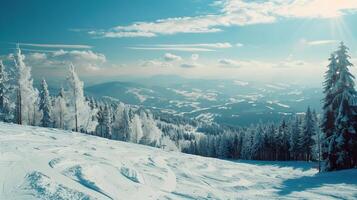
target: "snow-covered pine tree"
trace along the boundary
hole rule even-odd
[[[110,107],[107,103],[104,108],[104,123],[106,136],[104,137],[108,138],[111,138],[112,134],[112,115]]]
[[[295,119],[291,122],[290,127],[290,147],[289,152],[290,150],[291,159],[296,160],[298,160],[300,152],[299,146],[300,134],[301,133],[300,126],[300,122],[299,117],[295,116]]]
[[[96,116],[98,124],[96,128],[96,135],[103,137],[105,129],[104,126],[104,111],[103,106],[99,106],[98,111]]]
[[[253,142],[256,129],[252,126],[247,129],[245,134],[244,135],[242,147],[241,156],[244,159],[252,159]]]
[[[334,86],[335,88],[338,72],[336,54],[331,54],[329,61],[328,69],[325,75],[324,88],[324,92],[323,90],[325,96],[323,100],[324,105],[323,106],[323,114],[321,126],[321,129],[325,136],[322,139],[322,159],[326,161],[330,160],[329,164],[326,162],[326,168],[330,168],[330,163],[335,163],[335,159],[336,159],[334,155],[330,153],[332,141],[332,136],[335,130],[335,112],[336,108],[333,108],[332,103],[334,99]]]
[[[41,126],[44,127],[51,127],[53,126],[52,111],[51,98],[49,94],[48,87],[47,83],[46,82],[44,78],[41,83],[40,98],[39,109],[42,114],[41,122]]]
[[[313,152],[312,158],[313,156],[313,160],[317,160],[318,162],[319,173],[321,170],[321,153],[322,155],[321,148],[321,143],[323,136],[323,134],[319,126],[320,124],[320,119],[319,119],[317,114],[315,110],[313,110],[312,114],[314,122],[315,122],[314,124],[316,132],[314,136],[313,137],[314,141]]]
[[[338,68],[339,72],[335,88],[335,94],[336,94],[334,103],[339,106],[337,113],[335,122],[336,132],[337,155],[336,166],[337,169],[351,168],[357,165],[356,160],[353,159],[353,147],[355,147],[357,136],[356,138],[357,133],[356,129],[357,125],[355,109],[357,105],[357,94],[355,88],[354,76],[349,72],[349,67],[353,66],[349,60],[348,49],[342,42],[339,49],[336,53],[337,54]]]
[[[124,104],[123,103],[119,103],[114,113],[115,117],[115,119],[113,122],[112,138],[116,140],[127,141],[130,139],[130,129],[129,129],[131,122],[131,116],[133,115],[130,108]]]
[[[299,140],[299,148],[301,151],[302,155],[302,159],[307,161],[311,160],[312,153],[312,149],[314,144],[314,140],[313,137],[316,133],[315,124],[314,119],[310,108],[309,106],[305,114],[304,120],[302,125],[301,134]]]
[[[87,132],[88,133],[94,131],[97,124],[93,117],[96,113],[96,110],[92,110],[89,105],[89,103],[85,98],[83,88],[83,82],[79,78],[76,72],[73,64],[71,64],[69,68],[69,73],[67,77],[67,82],[68,90],[66,98],[69,109],[70,118],[72,119],[72,123],[69,124],[69,128],[75,131]]]
[[[17,76],[18,92],[19,92],[18,96],[18,100],[20,105],[17,105],[18,110],[20,108],[18,114],[22,115],[17,118],[21,120],[21,124],[33,125],[37,124],[39,120],[38,101],[38,90],[33,87],[33,80],[31,76],[31,71],[30,67],[26,66],[24,61],[25,57],[21,52],[19,45],[17,45],[14,62],[17,70]]]
[[[92,110],[97,108],[97,104],[95,99],[92,97],[89,99],[89,103],[90,107]]]
[[[327,122],[332,123],[331,119],[328,119],[330,114],[333,120],[333,125],[329,124],[330,126],[328,130],[323,125],[323,130],[325,134],[324,156],[325,162],[324,168],[329,171],[334,170],[349,168],[357,166],[356,152],[355,148],[357,145],[357,137],[356,128],[357,130],[356,111],[356,93],[354,80],[354,76],[349,71],[349,67],[353,66],[349,60],[350,56],[348,54],[348,48],[341,42],[339,49],[336,53],[336,65],[335,78],[336,76],[335,84],[331,86],[330,93],[331,102],[328,107],[331,112],[329,115],[324,115],[323,123]],[[325,102],[327,102],[329,96],[325,93]],[[324,107],[325,112],[330,111],[329,110]]]
[[[13,119],[13,114],[11,110],[11,106],[12,102],[10,101],[9,94],[9,90],[10,88],[8,76],[6,70],[5,72],[5,67],[1,59],[0,61],[0,121],[9,122]]]
[[[153,146],[157,146],[160,139],[163,133],[162,132],[157,126],[157,125],[152,113],[150,111],[141,109],[139,113],[139,116],[141,121],[142,127],[142,131],[143,135],[142,135],[140,143],[145,144],[147,144]]]
[[[264,136],[263,138],[264,132],[261,124],[259,124],[256,131],[253,139],[252,154],[252,158],[256,160],[261,160],[263,159],[264,145]]]
[[[111,132],[112,126],[112,114],[111,114],[109,106],[107,104],[104,106],[100,106],[98,110],[97,117],[98,124],[96,129],[97,135],[107,138],[111,138],[112,134],[112,130]]]
[[[59,93],[55,99],[53,108],[54,112],[53,113],[54,127],[62,129],[66,129],[66,122],[68,119],[68,113],[65,96],[65,92],[63,88],[64,87],[61,87]]]

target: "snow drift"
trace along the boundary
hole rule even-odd
[[[184,154],[177,152],[167,152],[156,148],[106,139],[88,135],[66,131],[51,129],[13,125],[0,123],[0,199],[10,200],[15,199],[353,199],[357,198],[357,170],[348,170],[337,172],[318,174],[311,164],[299,162],[268,162],[246,161],[227,161]]]

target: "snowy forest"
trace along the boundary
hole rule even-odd
[[[180,151],[186,153],[225,159],[272,160],[286,161],[290,160],[313,161],[322,161],[321,170],[330,171],[357,167],[357,94],[355,88],[354,76],[348,71],[352,65],[349,60],[348,49],[342,42],[337,51],[331,54],[323,85],[324,94],[323,105],[323,114],[307,108],[305,114],[287,116],[278,123],[259,123],[246,127],[235,127],[189,119],[178,116],[162,113],[138,106],[129,105],[109,99],[86,96],[83,89],[84,85],[77,74],[73,64],[69,64],[68,73],[64,87],[55,95],[50,95],[46,80],[42,80],[40,89],[34,88],[30,67],[26,65],[26,59],[18,45],[13,58],[13,64],[5,66],[0,60],[0,120],[4,122],[69,130],[98,136],[110,139],[142,144],[165,149],[171,151]]]

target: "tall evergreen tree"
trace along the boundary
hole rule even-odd
[[[325,82],[325,86],[329,86],[329,90],[325,92],[325,102],[324,111],[325,113],[322,127],[325,134],[324,154],[323,154],[325,161],[325,170],[335,170],[354,167],[357,166],[357,162],[354,147],[357,147],[356,132],[357,125],[356,116],[356,93],[354,80],[354,76],[349,71],[349,67],[353,66],[349,60],[351,58],[348,54],[348,48],[341,42],[339,49],[336,53],[336,59],[335,63],[336,69],[330,71],[329,69],[327,78]],[[333,80],[334,84],[327,85],[330,79]]]
[[[106,136],[104,137],[108,138],[111,138],[112,134],[112,114],[109,106],[106,104],[104,108],[104,122],[103,122],[105,129]]]
[[[19,114],[18,119],[21,120],[21,124],[33,125],[37,124],[39,120],[38,103],[38,90],[33,87],[33,80],[31,76],[31,71],[30,67],[26,66],[24,61],[25,57],[21,52],[18,44],[17,46],[15,56],[15,60],[14,60],[17,71],[17,78],[18,90],[19,94],[18,95],[19,105],[17,105],[17,109],[21,108],[18,113]]]
[[[291,122],[290,129],[290,150],[289,148],[290,154],[293,160],[297,160],[299,157],[300,150],[299,148],[300,132],[301,134],[300,125],[300,121],[298,117],[296,116],[294,120]]]
[[[54,102],[54,106],[53,111],[54,109],[53,117],[55,124],[53,125],[57,128],[66,129],[66,123],[68,119],[68,113],[65,96],[65,92],[62,86]]]
[[[91,109],[88,102],[85,98],[83,88],[83,82],[79,78],[72,63],[69,68],[69,72],[67,78],[68,92],[66,98],[67,102],[69,106],[71,116],[73,123],[69,124],[70,128],[76,131],[89,132],[94,131],[97,124],[93,117],[96,113],[96,111]]]
[[[312,149],[314,144],[314,140],[313,137],[314,137],[316,133],[314,117],[313,116],[310,107],[308,107],[303,123],[303,128],[302,126],[301,134],[299,142],[299,147],[301,151],[303,159],[307,161],[311,160],[312,154]]]
[[[11,103],[9,96],[9,89],[10,89],[9,85],[9,81],[8,76],[5,70],[5,67],[1,59],[0,62],[0,121],[9,122],[12,120]]]
[[[52,111],[51,98],[49,94],[48,87],[47,83],[46,82],[44,78],[41,83],[40,98],[39,109],[42,114],[41,122],[41,126],[46,127],[51,127],[53,126]]]

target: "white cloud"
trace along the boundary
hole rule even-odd
[[[242,47],[245,46],[241,43],[236,43],[236,47]]]
[[[171,63],[163,61],[161,61],[157,59],[152,59],[154,60],[141,61],[141,62],[140,66],[145,67],[171,67],[172,65]]]
[[[320,40],[310,41],[302,40],[302,44],[303,43],[307,45],[314,46],[325,45],[332,44],[336,44],[340,41],[334,40]]]
[[[26,43],[19,43],[21,47],[22,46],[30,46],[34,47],[49,48],[67,49],[91,49],[92,47],[93,46],[86,45],[70,44],[42,44]]]
[[[170,35],[180,33],[209,33],[222,31],[222,27],[237,26],[242,26],[252,24],[272,23],[281,18],[326,18],[337,17],[345,14],[349,11],[357,11],[357,1],[353,0],[275,0],[259,1],[237,0],[219,0],[212,4],[220,9],[217,15],[205,15],[190,17],[181,17],[161,19],[151,22],[138,22],[125,26],[119,26],[106,30],[91,31],[87,33],[95,36],[112,38],[131,37],[153,37],[161,35]]]
[[[164,51],[176,51],[193,52],[205,52],[216,51],[212,49],[201,48],[183,47],[128,47],[129,49],[136,50],[147,50]]]
[[[294,58],[293,55],[289,55],[287,58],[281,61],[272,62],[264,61],[266,62],[254,60],[242,60],[226,59],[228,58],[223,59],[219,59],[218,62],[221,67],[234,68],[258,68],[256,67],[263,68],[294,68],[306,66],[309,64],[301,60],[297,59]]]
[[[157,36],[153,33],[147,32],[114,32],[116,31],[102,32],[90,31],[89,34],[94,35],[101,35],[103,37],[110,38],[114,38],[135,37],[152,37]]]
[[[226,42],[222,43],[202,43],[184,44],[159,44],[154,46],[163,47],[193,47],[208,48],[221,49],[226,48],[230,48],[233,46],[230,43]]]
[[[29,55],[30,59],[39,60],[43,60],[47,59],[47,55],[44,53],[34,52],[36,53],[32,53]]]
[[[71,58],[79,61],[84,60],[88,62],[97,62],[102,63],[106,62],[106,58],[104,54],[97,53],[93,53],[95,52],[88,50],[90,51],[84,51],[74,50],[72,51],[64,52],[64,54],[60,55],[57,54],[57,56],[60,56],[67,55]]]
[[[225,42],[226,43],[205,43],[185,44],[165,44],[145,45],[141,45],[133,47],[128,47],[129,49],[140,50],[159,50],[163,51],[164,50],[177,51],[196,52],[205,52],[214,51],[217,49],[221,49],[230,48],[233,46],[229,43]]]
[[[106,61],[105,55],[88,50],[80,51],[82,50],[72,50],[68,51],[60,49],[62,50],[47,52],[32,52],[25,54],[26,56],[25,62],[33,68],[34,72],[38,74],[42,74],[46,75],[46,73],[62,73],[66,70],[69,63],[73,63],[76,67],[79,72],[87,72],[98,71]]]
[[[167,61],[179,61],[183,59],[181,57],[170,53],[166,53],[164,56],[164,59]]]

